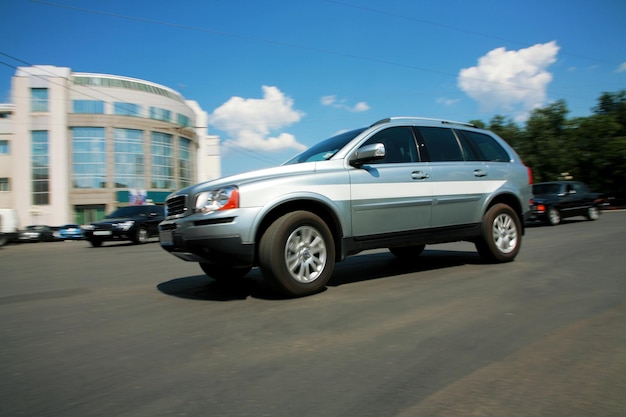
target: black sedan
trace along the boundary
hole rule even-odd
[[[594,193],[590,191],[586,184],[579,181],[556,181],[539,183],[533,185],[533,195],[532,218],[545,222],[551,225],[558,225],[565,218],[579,216],[583,216],[590,220],[595,220],[599,218],[600,214],[600,209],[604,201],[603,195],[599,193]]]
[[[31,225],[22,230],[19,232],[17,242],[45,242],[54,241],[57,239],[54,235],[55,231],[52,227],[45,225]]]
[[[112,241],[127,240],[137,244],[144,243],[151,237],[158,236],[158,224],[165,219],[164,207],[156,205],[136,205],[130,206],[120,207],[101,220],[90,224],[83,227],[83,236],[94,247],[100,247],[104,241]]]

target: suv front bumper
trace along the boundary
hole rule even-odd
[[[166,251],[179,258],[186,261],[208,263],[239,267],[246,267],[253,266],[255,258],[255,243],[244,243],[240,235],[231,233],[219,233],[219,229],[232,229],[232,225],[221,224],[195,225],[193,221],[167,220],[159,224],[159,239],[161,247]]]

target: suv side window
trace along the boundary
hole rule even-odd
[[[510,157],[508,154],[500,144],[490,136],[485,134],[471,131],[460,131],[461,141],[465,138],[469,140],[471,147],[475,149],[477,156],[476,160],[498,162],[510,162]]]
[[[386,154],[384,158],[379,160],[373,161],[372,164],[391,163],[402,163],[419,162],[419,157],[415,140],[413,133],[410,127],[392,127],[376,133],[366,141],[363,145],[378,143],[384,144]]]
[[[417,129],[421,135],[421,137],[426,146],[427,151],[431,162],[465,161],[465,160],[462,150],[452,129],[435,127],[418,127]]]

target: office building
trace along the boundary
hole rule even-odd
[[[50,66],[19,67],[12,79],[11,103],[0,105],[0,208],[15,208],[22,226],[33,224],[61,225],[68,223],[84,224],[99,219],[118,206],[145,202],[159,204],[173,191],[198,182],[220,177],[219,137],[208,134],[207,115],[195,101],[187,100],[179,93],[167,87],[143,80],[114,75],[72,72],[70,68]]]

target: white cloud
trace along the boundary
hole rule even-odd
[[[331,106],[335,108],[346,110],[353,113],[362,112],[369,110],[370,106],[366,102],[362,101],[353,106],[346,105],[347,100],[344,99],[338,100],[335,95],[329,95],[321,97],[320,101],[322,105],[327,106]]]
[[[441,104],[447,107],[450,106],[451,106],[459,102],[462,99],[455,99],[444,97],[440,97],[436,99],[436,103],[439,104]]]
[[[276,136],[271,136],[271,133],[297,122],[303,117],[304,113],[293,108],[293,100],[282,93],[276,86],[262,86],[263,94],[263,99],[233,97],[213,111],[209,118],[209,123],[214,127],[228,133],[230,139],[225,142],[226,146],[232,145],[252,150],[269,151],[280,151],[288,149],[302,150],[307,149],[305,145],[299,143],[293,135],[288,133],[280,133]]]
[[[461,69],[457,80],[459,87],[468,95],[479,103],[482,111],[514,112],[517,119],[523,117],[534,108],[542,106],[545,102],[547,85],[552,81],[552,74],[547,71],[547,67],[556,61],[557,54],[560,49],[555,40],[515,51],[508,51],[503,47],[492,50],[478,60],[478,66]]]
[[[353,112],[362,112],[366,111],[370,109],[369,105],[365,102],[361,101],[363,102],[358,102],[352,109]]]
[[[625,72],[626,70],[626,62],[622,63],[618,68],[617,71],[618,73],[623,72]]]
[[[322,105],[327,106],[334,105],[332,104],[336,102],[336,96],[334,95],[331,95],[327,96],[323,96],[321,99],[321,101]]]

